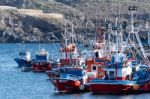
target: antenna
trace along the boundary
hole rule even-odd
[[[118,9],[119,19],[120,17],[120,1],[118,1],[119,5],[118,4]]]

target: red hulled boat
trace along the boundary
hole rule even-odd
[[[129,7],[129,8],[132,12],[132,17],[131,26],[132,24],[131,32],[128,33],[128,35],[123,33],[116,29],[114,30],[111,29],[113,28],[110,28],[106,31],[107,35],[106,34],[104,35],[109,37],[106,39],[104,39],[108,41],[105,41],[104,50],[105,57],[109,57],[110,60],[111,61],[103,63],[106,65],[104,67],[100,66],[103,70],[105,73],[103,74],[105,74],[103,78],[100,78],[98,77],[92,80],[88,83],[90,87],[90,91],[94,93],[126,93],[143,92],[150,91],[150,68],[149,63],[150,63],[145,52],[142,44],[139,37],[138,33],[139,32],[134,30],[133,19],[133,13],[135,12],[136,8],[134,5],[133,7]],[[124,35],[127,35],[127,39],[123,39]],[[98,71],[98,74],[102,74],[103,73]],[[113,51],[113,45],[115,49]],[[95,68],[95,70],[98,70],[98,68]],[[110,33],[113,31],[115,33]],[[116,24],[117,26],[117,22],[116,20]],[[134,40],[133,38],[134,35]],[[99,60],[94,60],[97,61]]]
[[[52,84],[54,85],[55,89],[59,92],[75,92],[88,91],[89,87],[84,84],[84,76],[85,74],[83,69],[75,67],[69,67],[71,66],[67,67],[66,66],[64,67],[58,68],[58,69],[47,72],[48,75]]]
[[[120,76],[118,75],[122,73],[121,72],[119,68],[118,71],[118,73],[116,77],[114,78],[109,75],[112,75],[113,71],[114,70],[110,69],[112,71],[106,72],[110,74],[104,79],[100,79],[98,78],[93,80],[88,84],[90,84],[90,88],[91,92],[96,93],[130,93],[139,92],[150,91],[150,84],[149,67],[147,65],[143,65],[142,67],[142,64],[136,72],[132,72],[132,75],[125,74],[126,71],[126,73],[130,70],[126,70],[128,71],[121,69],[124,71],[121,78]]]
[[[48,52],[43,49],[40,50],[40,51],[36,53],[36,58],[37,59],[33,60],[32,65],[33,71],[38,72],[43,72],[51,70],[51,63],[48,58]]]

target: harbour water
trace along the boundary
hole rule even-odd
[[[65,94],[67,93],[60,94],[55,92],[54,88],[48,79],[47,75],[44,73],[23,72],[21,72],[20,68],[17,68],[17,65],[13,59],[16,57],[18,53],[17,52],[21,46],[21,44],[0,44],[0,99],[149,99],[150,97],[150,93],[132,94],[114,94],[116,95],[110,94],[112,95],[104,94],[100,94],[96,95],[89,92],[87,93],[73,93]],[[59,48],[59,44],[56,44],[55,46],[52,44],[41,44],[50,52],[50,56],[51,56],[56,59],[59,58],[59,54],[58,52]],[[26,47],[27,48],[32,52],[33,58],[37,49],[38,51],[39,45],[40,44],[27,44]]]

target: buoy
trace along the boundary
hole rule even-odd
[[[80,86],[80,81],[75,81],[75,86]]]

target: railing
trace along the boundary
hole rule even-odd
[[[71,74],[64,73],[60,73],[55,71],[52,71],[47,74],[51,73],[50,76],[51,76],[50,79],[71,79],[76,80],[81,78],[81,77]]]

